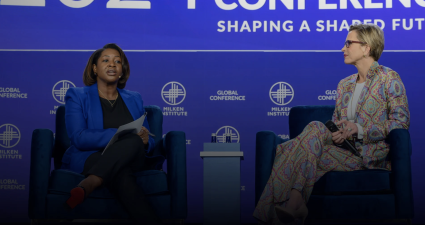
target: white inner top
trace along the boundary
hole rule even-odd
[[[347,111],[348,109],[347,116],[347,117],[350,122],[354,122],[356,113],[356,109],[360,95],[365,84],[365,82],[361,83],[356,83],[356,86],[353,94],[348,104]],[[359,139],[363,139],[363,135],[364,133],[363,129],[361,125],[357,123],[355,123],[358,129],[357,136]]]
[[[356,85],[355,90],[351,99],[348,104],[348,109],[347,107],[348,113],[347,111],[347,116],[350,122],[354,122],[356,109],[359,98],[365,84],[365,82],[361,83],[356,83]]]

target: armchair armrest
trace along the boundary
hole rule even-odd
[[[167,161],[167,180],[171,197],[171,214],[173,218],[186,219],[187,217],[187,182],[186,159],[186,140],[185,133],[180,131],[169,131],[163,140],[163,147],[164,145]]]
[[[274,161],[277,144],[278,145],[287,141],[281,138],[271,131],[261,131],[256,134],[256,148],[255,171],[255,203],[256,205],[268,180],[270,176],[272,169]]]
[[[408,130],[404,129],[393,129],[389,134],[386,140],[390,145],[390,156],[392,169],[391,174],[392,174],[391,185],[394,191],[395,196],[396,208],[396,214],[397,218],[405,219],[406,218],[413,218],[414,215],[413,204],[412,179],[411,174],[411,159],[412,149],[410,135]]]
[[[29,187],[30,185],[29,195],[28,214],[30,219],[42,219],[46,217],[46,198],[48,190],[48,186],[51,166],[51,162],[54,140],[52,131],[47,129],[35,129],[32,134],[31,151],[30,174],[30,178]]]

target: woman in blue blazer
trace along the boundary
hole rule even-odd
[[[128,61],[124,53],[120,47],[114,44],[108,44],[91,55],[84,72],[83,79],[86,87],[80,88],[71,88],[67,91],[65,99],[65,119],[67,131],[71,141],[71,146],[65,153],[62,159],[63,169],[68,169],[86,176],[77,187],[71,190],[71,196],[65,204],[72,209],[82,202],[96,187],[105,186],[118,198],[135,222],[142,222],[150,224],[159,224],[159,220],[147,201],[141,189],[137,186],[135,177],[133,173],[142,170],[145,156],[154,146],[154,139],[149,136],[149,125],[145,119],[143,127],[138,134],[129,134],[125,135],[112,145],[102,154],[102,152],[112,137],[120,126],[140,118],[145,112],[142,99],[139,93],[123,89],[130,75],[130,69]]]

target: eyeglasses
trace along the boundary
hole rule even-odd
[[[355,41],[347,40],[345,41],[345,45],[348,49],[349,47],[352,43],[368,44],[365,42]]]

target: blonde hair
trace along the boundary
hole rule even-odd
[[[384,39],[384,33],[382,29],[378,26],[374,24],[355,24],[350,26],[349,31],[356,31],[357,35],[357,38],[362,42],[366,42],[370,47],[370,56],[376,61],[378,61],[384,49],[385,40]]]

